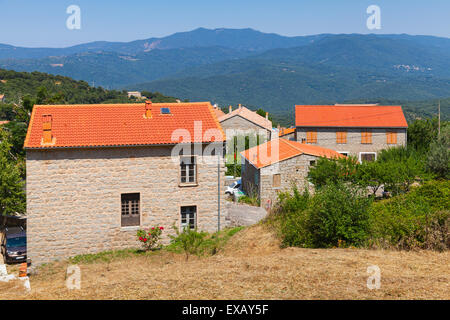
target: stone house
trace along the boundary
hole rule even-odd
[[[250,146],[257,145],[258,142],[262,143],[271,139],[272,129],[272,123],[268,118],[268,113],[263,117],[251,110],[239,104],[238,108],[234,110],[229,105],[229,112],[218,117],[220,123],[227,136],[227,148],[226,152],[227,156],[227,162],[232,162],[235,154],[239,164],[240,160],[240,152],[246,149],[245,144],[245,137],[249,137],[248,142]]]
[[[390,147],[405,146],[407,142],[407,123],[404,115],[401,106],[355,105],[336,105],[331,106],[321,105],[295,105],[295,123],[296,127],[295,140],[304,143],[323,147],[335,150],[342,154],[355,156],[361,161],[371,161],[376,159],[379,151]]]
[[[310,186],[306,178],[310,167],[315,164],[318,158],[323,157],[334,159],[345,157],[341,154],[333,150],[289,140],[285,139],[274,139],[259,146],[248,149],[241,153],[242,159],[242,183],[244,191],[250,196],[255,196],[259,198],[262,206],[269,210],[276,201],[278,197],[278,192],[290,191],[295,184],[300,191]]]
[[[169,233],[173,232],[172,226],[196,228],[211,232],[217,231],[219,207],[225,209],[224,197],[217,197],[225,192],[223,184],[218,185],[218,177],[224,177],[225,169],[221,158],[225,137],[210,103],[154,103],[148,102],[137,104],[67,105],[34,105],[24,146],[26,153],[27,230],[28,256],[36,264],[76,255],[137,246],[136,231],[140,228],[164,226],[163,241],[167,243]],[[221,226],[225,224],[225,215],[221,213]]]
[[[295,131],[296,131],[295,127],[291,128],[280,128],[278,132],[279,139],[280,138],[286,139],[289,140],[294,140],[295,142]]]

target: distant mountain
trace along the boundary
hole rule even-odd
[[[93,42],[65,48],[25,48],[0,45],[0,68],[24,71],[37,71],[68,76],[109,88],[122,88],[155,91],[189,100],[210,100],[222,105],[242,103],[255,106],[260,106],[273,113],[285,114],[294,104],[305,103],[337,102],[359,99],[388,99],[405,101],[426,100],[450,96],[450,39],[429,36],[393,35],[325,34],[309,36],[289,37],[264,33],[250,29],[200,29],[178,33],[165,37],[125,42]]]
[[[395,37],[368,35],[335,35],[325,37],[308,45],[294,48],[274,49],[261,54],[231,61],[227,61],[187,69],[168,78],[137,85],[132,88],[160,91],[194,100],[201,98],[215,101],[220,104],[246,103],[261,106],[273,112],[284,112],[295,104],[308,103],[316,103],[328,101],[337,102],[350,99],[379,98],[403,100],[421,100],[450,96],[450,51],[441,46],[425,46],[415,41],[409,36]],[[450,43],[450,39],[443,39],[440,43]]]

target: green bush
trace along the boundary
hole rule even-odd
[[[243,203],[248,204],[252,206],[260,206],[260,202],[259,198],[255,196],[251,197],[252,196],[244,196],[246,195],[239,197],[238,202],[239,203]]]
[[[197,229],[192,230],[188,227],[185,228],[180,232],[178,228],[174,224],[173,229],[175,230],[176,236],[170,235],[169,236],[171,239],[173,245],[182,249],[186,256],[186,262],[189,258],[189,255],[198,255],[200,252],[200,247],[205,243],[205,238],[208,234],[205,232],[198,232]]]
[[[441,182],[433,181],[419,187],[415,188],[407,194],[402,194],[391,199],[375,203],[370,210],[370,232],[371,236],[368,245],[379,247],[393,247],[401,249],[411,249],[415,248],[443,250],[449,247],[448,240],[448,227],[450,216],[450,181]]]
[[[372,200],[368,198],[357,189],[343,183],[336,183],[327,185],[318,190],[314,197],[310,197],[308,191],[301,194],[295,189],[292,195],[284,193],[279,196],[279,204],[280,211],[278,215],[281,237],[283,246],[318,247],[328,247],[348,245],[361,245],[368,236],[368,210]]]
[[[309,207],[306,228],[309,232],[311,241],[310,245],[313,247],[328,247],[346,245],[361,245],[368,236],[368,210],[371,204],[372,200],[366,196],[358,189],[343,183],[329,185],[319,191],[313,198]]]
[[[356,172],[357,172],[358,162],[356,158],[352,157],[345,157],[347,158],[332,159],[320,158],[314,166],[310,168],[308,175],[308,180],[313,183],[316,188],[320,188],[327,185],[331,183],[338,183],[344,181],[354,181]]]

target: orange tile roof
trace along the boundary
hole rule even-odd
[[[294,141],[283,139],[274,139],[260,145],[241,152],[241,155],[249,161],[254,166],[259,169],[300,155],[305,154],[321,157],[332,158],[343,158],[345,156],[333,150],[317,146],[310,145]]]
[[[399,128],[408,127],[407,123],[402,110],[401,106],[356,105],[295,105],[295,121],[297,127],[386,127]]]
[[[222,122],[228,119],[238,115],[245,119],[246,119],[254,123],[259,126],[268,130],[272,130],[272,122],[264,117],[261,116],[254,111],[251,110],[243,106],[240,107],[227,114],[222,115],[224,116],[219,117],[219,121]]]
[[[284,128],[286,129],[281,129],[279,133],[279,137],[294,133],[295,132],[295,128]]]
[[[148,119],[144,117],[145,111],[145,103],[135,104],[103,104],[81,105],[34,105],[25,141],[24,148],[89,147],[139,145],[176,144],[183,139],[172,140],[172,135],[176,129],[186,129],[192,137],[183,142],[202,142],[225,141],[225,135],[209,102],[198,102],[196,103],[155,103],[151,105],[152,117]],[[54,139],[54,143],[50,145],[42,145],[43,129],[43,115],[52,115],[52,135]],[[194,137],[194,125],[196,121],[201,122],[201,136]],[[160,108],[169,107],[171,114],[161,114]],[[218,134],[212,131],[217,130]]]
[[[219,118],[220,118],[224,116],[225,114],[222,110],[217,107],[218,108],[214,108],[214,111],[218,119]]]

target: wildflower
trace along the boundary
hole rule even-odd
[[[164,230],[164,228],[163,227],[159,227],[160,230]]]

